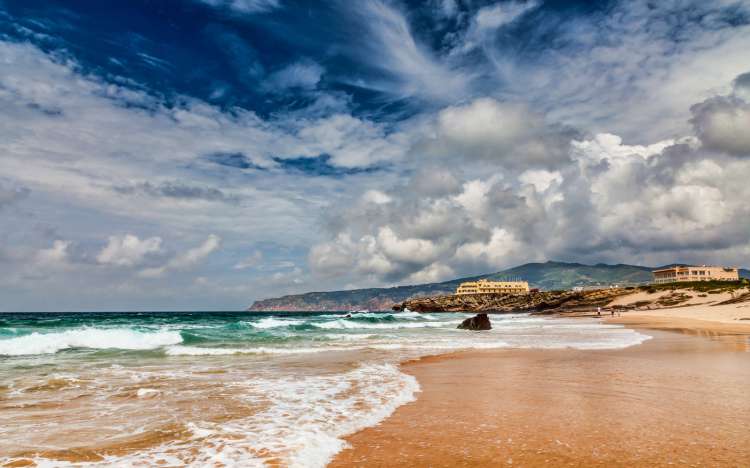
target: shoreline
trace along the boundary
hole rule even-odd
[[[622,349],[598,350],[549,350],[531,349],[469,350],[429,356],[400,363],[401,371],[416,378],[422,389],[414,402],[403,405],[381,423],[345,437],[350,446],[337,454],[328,466],[519,466],[554,465],[660,466],[701,463],[716,466],[739,466],[750,457],[750,402],[745,398],[750,379],[750,323],[727,323],[661,315],[660,310],[624,312],[621,317],[602,317],[602,322],[622,325],[653,337],[642,344]]]

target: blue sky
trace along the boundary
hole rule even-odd
[[[0,1],[0,292],[4,310],[237,309],[259,298],[304,291],[393,285],[443,280],[545,259],[651,264],[683,261],[750,265],[750,210],[745,179],[750,169],[750,5],[745,1],[586,2],[433,0],[429,1],[296,2],[288,0],[78,1]]]

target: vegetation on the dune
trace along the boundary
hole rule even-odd
[[[689,290],[709,294],[717,294],[736,291],[745,288],[750,287],[750,279],[743,278],[738,281],[708,281],[680,282],[657,284],[652,284],[639,286],[639,289],[650,293],[655,293],[661,291]]]

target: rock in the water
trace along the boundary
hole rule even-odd
[[[477,314],[476,316],[466,319],[462,323],[458,325],[457,329],[480,330],[488,330],[492,329],[491,323],[489,319],[487,314]]]

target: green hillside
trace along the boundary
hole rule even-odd
[[[582,286],[604,284],[637,284],[649,282],[652,278],[651,271],[654,268],[623,264],[610,265],[604,264],[590,265],[549,261],[544,263],[529,263],[500,272],[485,276],[492,279],[500,279],[506,277],[518,277],[529,282],[531,286],[545,290],[569,289],[575,286]]]
[[[386,288],[371,288],[343,291],[313,292],[257,301],[248,309],[256,311],[264,310],[279,311],[283,310],[304,311],[365,309],[374,310],[388,310],[393,304],[415,297],[453,293],[459,283],[483,278],[498,279],[517,277],[529,281],[531,287],[545,290],[568,289],[577,286],[608,284],[635,284],[648,282],[651,278],[651,268],[624,264],[612,265],[601,264],[590,265],[549,261],[544,263],[529,263],[499,272],[476,276],[460,278],[444,282]]]

